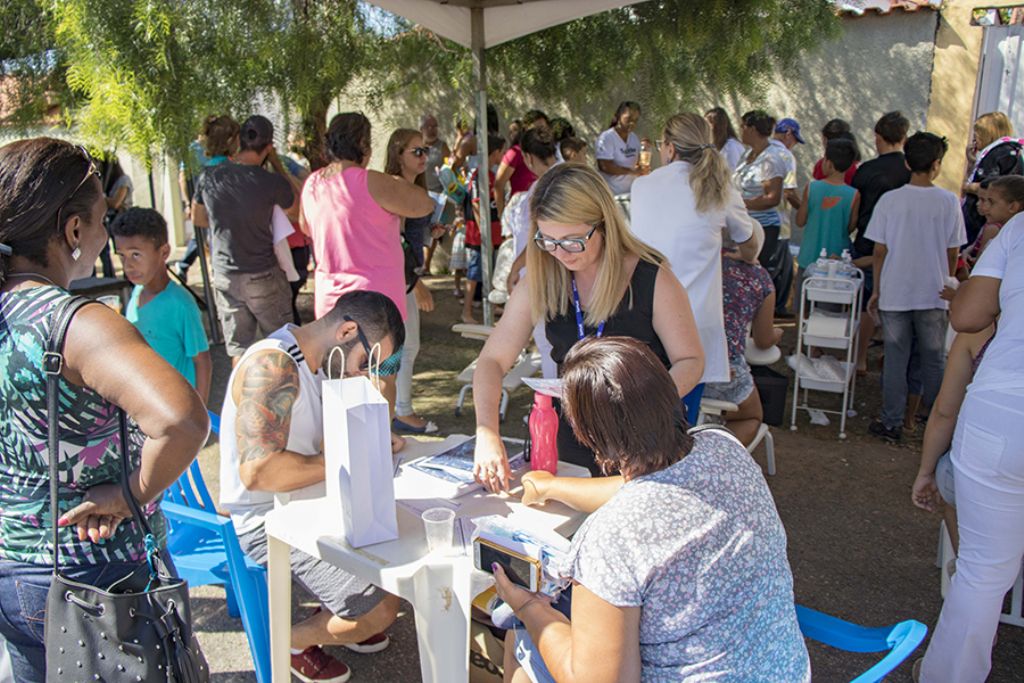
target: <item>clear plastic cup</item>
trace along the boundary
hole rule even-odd
[[[424,523],[428,548],[428,552],[440,551],[444,552],[451,550],[452,546],[455,512],[449,508],[441,507],[426,509],[421,516]]]

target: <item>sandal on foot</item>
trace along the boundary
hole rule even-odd
[[[397,432],[416,434],[432,434],[439,431],[438,426],[432,421],[427,420],[422,427],[417,427],[406,423],[397,417],[392,420],[392,429]]]

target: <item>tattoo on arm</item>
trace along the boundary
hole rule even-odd
[[[237,409],[236,432],[240,464],[262,458],[286,448],[289,434],[292,408],[299,393],[299,380],[297,368],[294,362],[286,353],[266,353],[253,361],[253,365],[245,371]]]

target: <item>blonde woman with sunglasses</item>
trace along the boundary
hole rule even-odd
[[[701,379],[704,357],[687,293],[657,252],[633,237],[604,180],[595,170],[581,164],[569,163],[552,168],[538,181],[532,196],[526,279],[515,288],[500,322],[481,352],[474,377],[474,399],[477,421],[474,474],[491,491],[508,490],[510,473],[506,453],[499,435],[499,403],[501,380],[527,342],[536,322],[543,321],[547,337],[553,346],[552,357],[559,367],[570,349],[583,337],[626,336],[645,342],[669,371],[680,397],[685,396]],[[593,453],[578,443],[564,418],[559,425],[558,446],[560,459],[588,467],[595,474],[601,474]]]

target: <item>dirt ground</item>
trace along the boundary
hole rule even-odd
[[[880,626],[914,618],[933,628],[941,607],[939,571],[935,564],[939,518],[913,507],[908,496],[918,463],[921,431],[899,446],[888,445],[867,434],[867,424],[878,412],[880,400],[878,349],[873,349],[869,375],[857,381],[856,417],[847,420],[847,440],[839,441],[837,422],[827,427],[809,425],[805,412],[797,419],[798,431],[789,431],[790,408],[787,402],[785,426],[774,428],[777,474],[767,478],[787,532],[797,602],[859,624]],[[416,366],[414,401],[417,413],[438,423],[442,434],[471,433],[475,426],[471,395],[460,418],[453,413],[459,389],[457,374],[474,359],[481,345],[449,331],[460,315],[449,276],[428,278],[438,309],[422,316],[422,346]],[[254,680],[239,623],[226,615],[219,588],[195,589],[197,627],[219,682]],[[407,608],[391,631],[394,645],[383,655],[359,656],[340,649],[338,654],[354,668],[353,681],[419,681],[418,655],[411,615]],[[869,667],[879,656],[844,653],[810,643],[814,681],[848,681]],[[1001,624],[993,656],[991,682],[1024,681],[1024,630]],[[522,387],[513,393],[503,430],[510,436],[525,436],[522,419],[531,402],[531,393]],[[215,374],[211,405],[219,409],[229,368],[221,346],[215,348]],[[201,454],[202,468],[213,492],[217,487],[217,448],[214,443]],[[910,681],[910,663],[924,652],[923,645],[889,680]],[[795,325],[788,323],[783,348],[788,354],[795,344]],[[814,394],[824,407],[838,407],[837,397]],[[305,317],[311,314],[311,296],[302,294],[299,303]],[[790,376],[790,370],[782,361],[773,369]],[[764,466],[763,448],[753,457]]]

